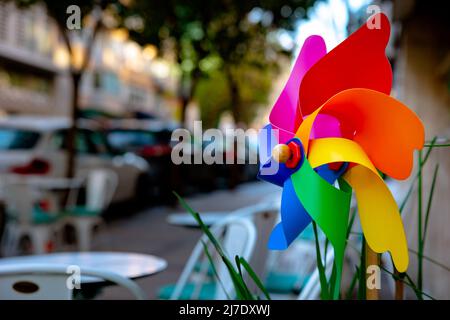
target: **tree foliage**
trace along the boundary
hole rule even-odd
[[[314,0],[265,0],[261,1],[251,0],[244,1],[216,0],[205,1],[157,0],[150,1],[134,0],[127,10],[127,18],[123,20],[123,26],[130,19],[142,22],[137,24],[141,27],[129,30],[131,37],[139,43],[144,44],[152,43],[161,49],[162,54],[171,55],[180,68],[181,75],[180,94],[186,103],[206,86],[205,81],[220,78],[227,84],[228,88],[221,88],[228,93],[230,100],[222,99],[224,105],[216,106],[216,110],[231,109],[236,121],[249,122],[252,108],[266,99],[269,91],[268,79],[272,79],[278,68],[281,55],[289,55],[291,50],[281,47],[275,34],[281,29],[291,31],[295,29],[296,22],[304,16],[307,8],[313,4]],[[211,104],[200,96],[198,99],[203,112],[210,112]],[[210,87],[222,87],[224,85],[211,83]],[[196,85],[201,85],[202,89],[196,91]],[[251,86],[258,90],[251,93]]]

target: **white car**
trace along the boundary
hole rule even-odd
[[[35,117],[28,117],[12,116],[0,118],[0,174],[20,174],[56,177],[64,177],[67,163],[67,133],[70,123],[67,118]],[[118,175],[118,185],[112,202],[121,202],[133,199],[139,192],[138,188],[145,188],[141,182],[146,180],[141,178],[147,176],[149,169],[149,165],[143,158],[131,153],[127,153],[119,155],[112,153],[102,133],[94,128],[97,127],[91,122],[85,121],[79,123],[76,140],[76,151],[77,149],[75,176],[96,168],[105,168],[113,170]]]

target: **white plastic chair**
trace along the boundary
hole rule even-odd
[[[98,213],[99,214],[87,215],[81,215],[71,214],[65,219],[65,223],[73,226],[75,230],[79,251],[89,251],[91,247],[92,233],[94,227],[102,222],[100,215],[110,204],[117,187],[118,179],[116,173],[108,169],[94,169],[89,172],[84,179],[86,188],[86,198],[83,207],[85,210]],[[68,199],[67,211],[71,212],[71,209],[75,208],[79,193],[79,188],[73,188],[70,193]]]
[[[320,285],[319,270],[317,266],[314,271],[308,280],[303,287],[299,295],[298,296],[298,300],[316,300],[320,298],[321,287]],[[333,265],[334,252],[330,245],[327,252],[326,258],[323,262],[326,266],[325,273],[328,280],[331,275]],[[322,254],[324,252],[322,249]]]
[[[32,264],[25,266],[0,266],[0,300],[71,300],[73,296],[73,289],[67,284],[72,283],[70,278],[72,274],[66,265],[57,265]],[[90,276],[103,279],[114,283],[127,289],[136,299],[141,300],[146,299],[146,294],[135,282],[116,273],[92,268],[82,268],[80,271],[80,276]]]
[[[233,263],[236,255],[245,258],[248,262],[251,257],[255,246],[257,234],[255,227],[250,218],[240,217],[228,216],[210,228],[211,232],[220,242],[223,249]],[[194,273],[195,266],[200,262],[204,251],[203,243],[210,246],[210,241],[206,235],[203,235],[194,248],[175,286],[170,299],[179,299],[183,290]],[[224,286],[223,289],[219,282],[216,285],[214,299],[227,299],[227,293],[230,297],[234,297],[234,291],[233,284],[226,267],[222,261],[216,261],[215,265],[218,276]],[[195,286],[190,299],[198,299],[203,282],[206,277],[206,270],[201,270],[194,280]],[[215,252],[213,248],[210,252],[212,254]]]
[[[56,227],[55,223],[48,223],[36,224],[33,220],[33,212],[36,201],[39,197],[39,193],[28,185],[25,181],[19,181],[7,180],[2,183],[2,187],[5,201],[8,220],[5,232],[5,245],[7,254],[16,254],[20,239],[24,236],[28,236],[32,245],[33,253],[38,254],[42,254],[46,252],[47,243],[52,240],[53,236],[56,231]]]
[[[253,205],[241,208],[232,212],[227,216],[238,217],[246,217],[252,219],[257,231],[257,240],[251,260],[249,262],[259,279],[263,280],[266,278],[268,269],[268,263],[270,252],[267,245],[271,233],[275,224],[278,222],[279,218],[280,203],[279,199],[273,199],[270,201],[266,201]],[[256,289],[256,287],[252,281],[249,281],[249,289]]]

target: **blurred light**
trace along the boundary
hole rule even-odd
[[[261,8],[257,7],[255,7],[249,12],[248,17],[249,22],[256,24],[260,22],[264,13],[264,12]]]
[[[294,12],[294,14],[295,18],[300,19],[304,17],[306,13],[305,9],[302,7],[297,7]]]
[[[278,35],[278,40],[283,49],[288,51],[292,50],[295,44],[294,40],[293,39],[289,33],[285,31],[280,31]]]
[[[205,72],[209,72],[211,71],[219,68],[222,62],[222,60],[217,56],[210,56],[206,57],[199,62],[199,66],[201,70]]]
[[[292,14],[292,10],[290,6],[286,5],[284,5],[281,9],[280,14],[285,18],[289,17]]]
[[[139,63],[139,59],[140,47],[134,42],[127,42],[124,47],[124,52],[125,62],[127,66],[134,67],[135,63]]]
[[[110,32],[111,36],[112,39],[118,41],[122,42],[128,39],[128,31],[124,28],[117,28],[119,29],[115,29]]]
[[[364,6],[368,6],[371,2],[371,0],[348,0],[348,2],[347,2],[349,7],[352,12],[355,12],[359,10]]]
[[[346,9],[345,0],[329,0],[322,2],[317,2],[308,12],[309,19],[300,21],[297,31],[297,37],[296,42],[298,45],[298,49],[300,49],[306,38],[312,35],[320,35],[324,38],[328,52],[332,49],[347,37],[347,33],[348,13]]]
[[[60,45],[58,45],[54,51],[53,54],[53,61],[57,67],[64,68],[68,67],[70,62],[69,55],[66,48],[64,46]]]
[[[182,70],[186,72],[191,72],[194,68],[194,64],[191,59],[187,59],[183,61],[181,65]]]
[[[72,47],[71,64],[73,68],[77,69],[81,69],[82,66],[84,62],[84,49],[81,43],[75,43]]]
[[[156,57],[157,53],[157,48],[153,45],[149,45],[151,44],[144,46],[142,53],[144,58],[148,60],[152,60]]]
[[[167,62],[166,62],[162,60],[157,60],[151,64],[151,69],[154,75],[158,78],[166,78],[169,76],[170,72],[170,68]]]
[[[116,59],[113,50],[112,50],[109,48],[105,48],[102,53],[102,60],[103,64],[109,67],[113,67],[116,66]]]
[[[262,25],[266,27],[270,26],[273,20],[273,13],[270,11],[265,11],[262,17],[261,21]]]
[[[141,17],[140,17],[136,15],[134,16],[133,16],[126,18],[124,23],[126,27],[130,30],[138,31],[138,32],[143,30],[144,26],[144,23]]]

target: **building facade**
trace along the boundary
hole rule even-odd
[[[53,62],[53,54],[59,40],[57,29],[51,22],[43,8],[38,5],[25,11],[19,10],[11,3],[0,2],[0,109],[4,113],[50,114],[61,115],[65,114],[69,108],[70,94],[70,81],[66,70],[60,68]]]
[[[71,78],[69,72],[69,56],[57,27],[47,15],[44,7],[37,5],[25,10],[19,9],[13,4],[0,2],[0,114],[70,115],[72,91]],[[173,103],[165,99],[161,93],[165,91],[168,64],[160,60],[155,60],[156,48],[144,48],[129,40],[126,33],[115,30],[98,33],[91,53],[90,62],[82,77],[79,101],[80,110],[94,110],[118,116],[132,115],[137,112],[170,119],[173,117]],[[75,36],[71,39],[72,47],[81,47],[84,45]]]

